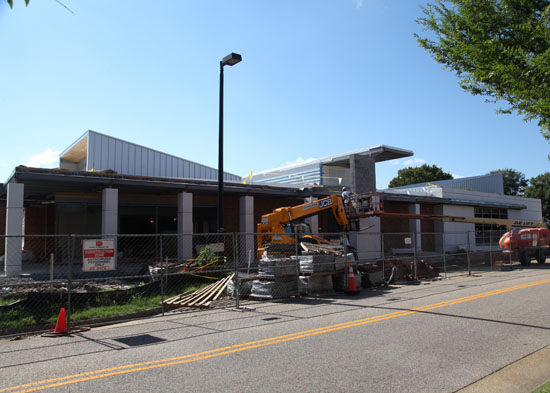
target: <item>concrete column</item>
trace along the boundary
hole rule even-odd
[[[107,188],[102,191],[102,237],[104,238],[113,239],[115,260],[115,270],[118,263],[118,239],[116,235],[118,235],[118,189]]]
[[[368,218],[361,218],[359,222],[360,229],[365,228],[363,231],[352,231],[349,233],[350,243],[356,250],[360,260],[373,259],[381,258],[382,255],[381,250],[381,225],[379,217],[370,217]]]
[[[244,196],[240,198],[240,234],[237,240],[238,248],[238,258],[239,266],[244,266],[250,262],[254,261],[256,254],[254,244],[254,235],[255,231],[254,222],[254,198],[251,196]]]
[[[193,193],[180,193],[178,196],[177,215],[178,235],[178,261],[181,261],[185,259],[191,259],[193,256]]]
[[[102,235],[118,235],[118,189],[107,188],[103,189],[102,198]]]
[[[304,220],[310,227],[313,234],[315,234],[319,233],[319,228],[318,221],[319,223],[318,217],[316,214],[315,216],[309,217]],[[313,197],[307,197],[309,198],[305,198],[304,203],[309,203],[317,200],[319,198]]]
[[[422,250],[421,243],[421,219],[409,219],[409,231],[414,234],[416,234],[415,238],[412,240],[416,242],[416,249],[418,253]],[[410,204],[409,207],[409,214],[420,214],[420,204]],[[414,247],[413,243],[410,247]]]
[[[447,251],[445,246],[446,242],[445,235],[445,223],[439,220],[434,220],[434,230],[436,234],[435,241],[435,251],[440,253],[444,253]],[[434,215],[443,216],[443,205],[435,205],[434,208]]]
[[[350,156],[349,161],[350,165],[350,169],[351,191],[357,194],[371,192],[376,192],[375,161],[373,157],[354,154]]]
[[[24,198],[24,185],[16,183],[9,183],[7,187],[6,225],[6,232],[5,245],[4,272],[7,277],[19,276],[22,272],[22,247],[24,215],[24,210],[23,206]],[[8,237],[10,236],[17,236],[15,237]]]

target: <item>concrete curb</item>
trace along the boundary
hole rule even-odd
[[[546,347],[517,361],[456,392],[459,393],[518,393],[520,392],[531,393],[550,381],[550,347]]]

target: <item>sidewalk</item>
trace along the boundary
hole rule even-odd
[[[546,347],[525,357],[470,385],[458,391],[458,393],[531,393],[544,385],[550,381],[550,347]]]

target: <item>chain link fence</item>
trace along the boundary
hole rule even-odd
[[[275,234],[232,233],[228,234],[160,235],[126,235],[2,236],[4,276],[0,277],[0,335],[49,330],[54,327],[61,308],[66,308],[68,327],[93,326],[119,320],[128,320],[166,313],[220,307],[242,310],[256,302],[325,295],[349,291],[351,281],[358,288],[427,279],[446,278],[454,274],[470,274],[475,271],[518,266],[510,250],[501,250],[498,245],[500,233],[484,234],[485,243],[481,246],[475,244],[480,235],[473,232],[441,233],[373,233],[365,231],[354,233],[291,234],[291,242],[280,242]]]

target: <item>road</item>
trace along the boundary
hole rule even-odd
[[[550,314],[547,300],[550,294],[550,269],[535,266],[522,270],[485,272],[417,285],[398,285],[376,290],[363,290],[361,296],[295,300],[291,302],[246,304],[255,307],[255,311],[241,312],[222,310],[172,314],[162,317],[94,329],[67,337],[52,338],[32,337],[14,341],[0,340],[0,392],[27,392],[36,391],[59,392],[171,392],[202,391],[247,392],[318,391],[355,392],[455,392],[516,361],[550,345]],[[526,392],[537,386],[525,386]]]

